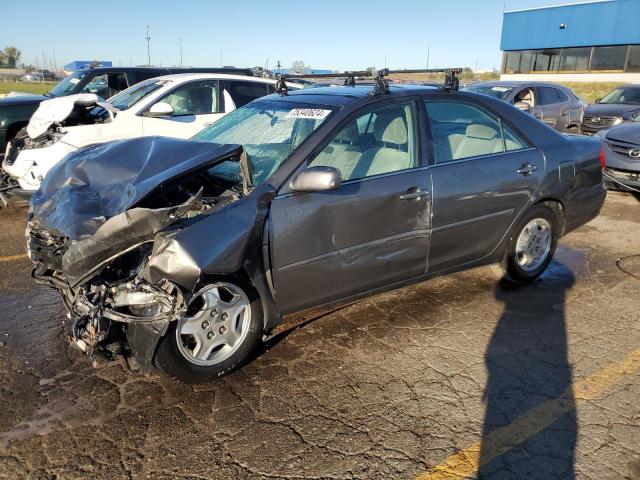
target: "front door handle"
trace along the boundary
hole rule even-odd
[[[520,175],[526,176],[530,175],[538,169],[535,165],[532,165],[529,163],[526,164],[523,164],[516,172]]]
[[[407,201],[420,201],[424,197],[428,196],[428,191],[422,190],[418,187],[411,187],[404,193],[400,195],[400,199]]]

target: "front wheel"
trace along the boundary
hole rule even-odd
[[[501,266],[506,280],[520,284],[530,284],[542,274],[553,258],[559,236],[559,222],[553,211],[542,205],[537,205],[530,209],[513,231],[505,257]]]
[[[262,313],[258,296],[253,289],[225,281],[218,281],[205,286],[192,297],[184,317],[174,322],[168,332],[161,340],[154,358],[156,366],[164,373],[180,381],[187,383],[199,383],[213,380],[229,373],[240,367],[250,359],[260,341],[262,321]]]

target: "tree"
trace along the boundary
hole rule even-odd
[[[7,61],[5,53],[2,51],[0,51],[0,66],[5,64]]]
[[[14,67],[16,66],[21,57],[21,51],[13,46],[9,46],[4,49],[4,54],[6,58],[6,62],[9,66]]]

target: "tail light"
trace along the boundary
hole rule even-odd
[[[600,157],[600,161],[601,169],[604,170],[606,165],[606,158],[604,146],[605,145],[601,146]]]

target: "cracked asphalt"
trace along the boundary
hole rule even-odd
[[[640,282],[615,266],[618,258],[640,253],[640,200],[628,194],[610,193],[601,216],[562,239],[553,264],[541,279],[528,288],[514,289],[500,284],[490,268],[477,269],[379,295],[323,315],[284,335],[253,363],[213,384],[193,386],[180,384],[154,373],[147,377],[129,373],[120,361],[92,367],[87,358],[67,345],[63,307],[55,292],[30,281],[30,261],[17,255],[24,253],[24,208],[0,209],[0,479],[118,479],[122,478],[201,479],[285,478],[290,479],[482,478],[489,479],[640,479]],[[622,260],[623,268],[640,276],[639,257]]]

